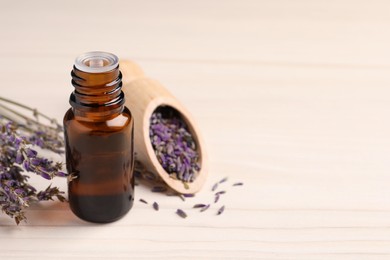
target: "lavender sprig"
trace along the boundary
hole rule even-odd
[[[44,190],[38,192],[28,181],[30,176],[23,174],[25,172],[32,172],[49,180],[56,176],[63,177],[66,175],[62,170],[62,163],[52,161],[39,155],[33,146],[38,146],[61,154],[63,147],[63,139],[60,134],[63,130],[57,123],[52,122],[56,126],[48,126],[43,124],[38,121],[42,114],[35,110],[9,100],[0,97],[0,101],[6,102],[33,111],[34,120],[28,117],[7,106],[0,103],[0,207],[3,212],[15,220],[17,224],[26,219],[25,214],[25,210],[33,202],[57,199],[65,202],[64,193],[57,188],[50,185]]]
[[[11,100],[1,97],[0,98],[0,114],[2,118],[14,123],[18,128],[18,132],[24,136],[28,142],[41,148],[50,150],[56,153],[64,153],[64,139],[62,135],[63,127],[54,120],[45,115],[41,113],[37,110]],[[22,108],[32,113],[33,118],[30,117],[10,107],[10,104],[19,107],[17,108]],[[45,124],[40,121],[41,117],[50,123],[49,124]],[[7,102],[7,105],[3,104]]]

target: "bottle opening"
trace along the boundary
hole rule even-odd
[[[117,56],[113,54],[106,52],[94,51],[96,52],[91,52],[85,53],[77,57],[75,61],[75,67],[81,71],[85,72],[94,73],[102,73],[110,71],[114,69],[118,66],[119,62],[119,60]]]

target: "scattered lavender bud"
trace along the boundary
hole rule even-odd
[[[225,182],[229,179],[226,177],[222,179],[219,181],[220,184]]]
[[[218,187],[218,183],[215,183],[212,188],[211,190],[214,192]]]
[[[154,184],[158,183],[159,185],[159,182],[154,179],[153,181],[148,179],[144,177],[147,170],[139,161],[136,161],[135,166],[135,170],[139,172],[139,175],[135,177],[137,178],[141,178],[149,182],[149,184]],[[213,185],[212,190],[214,192],[214,203],[217,203],[221,197],[221,196],[227,192],[226,190],[222,190],[215,192],[218,188],[220,185],[220,183],[226,182],[228,178],[224,178]],[[179,196],[184,202],[186,197],[192,197],[196,194],[182,194],[172,191],[169,190],[166,194],[168,196]],[[203,212],[209,209],[212,204],[205,204],[199,203],[192,206],[196,209],[200,209],[200,212]],[[220,215],[224,212],[225,208],[225,205],[218,209],[216,215]],[[244,184],[241,182],[237,182],[233,184],[231,185],[233,186],[241,186]],[[158,204],[154,205],[154,202],[152,207],[156,210],[158,210]],[[177,215],[181,214],[176,212]],[[172,162],[167,162],[170,163]]]
[[[219,201],[220,195],[218,194],[215,195],[214,203],[217,203]]]
[[[201,208],[200,212],[203,212],[207,210],[210,206],[210,204],[207,204],[207,205],[202,208]]]
[[[217,215],[219,215],[223,213],[225,209],[225,206],[223,206],[218,210]]]
[[[148,202],[141,198],[140,200],[139,198],[139,201],[145,204],[148,204]]]
[[[183,210],[179,209],[177,209],[176,214],[183,218],[186,218],[187,216],[187,215]]]
[[[155,202],[153,203],[153,207],[157,212],[159,210],[159,206],[157,202]]]
[[[205,204],[196,204],[192,207],[195,208],[203,208],[207,205]]]
[[[181,194],[186,198],[196,197],[195,196],[195,194]]]

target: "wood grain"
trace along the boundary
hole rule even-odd
[[[3,2],[0,11],[0,81],[3,95],[50,113],[60,121],[68,106],[68,98],[72,89],[69,75],[75,56],[89,50],[108,50],[123,58],[135,60],[149,76],[161,82],[191,111],[204,135],[210,159],[210,172],[204,188],[195,197],[183,202],[177,198],[151,193],[147,187],[137,186],[136,199],[142,198],[148,201],[148,205],[136,201],[133,209],[126,217],[115,223],[107,225],[94,225],[83,222],[72,215],[66,204],[45,203],[32,207],[28,212],[29,222],[16,227],[7,217],[0,216],[0,259],[35,259],[43,257],[61,259],[185,259],[286,259],[290,260],[323,259],[390,259],[390,60],[389,1],[373,0],[289,1],[285,0],[267,1],[173,1],[112,1],[108,4],[96,1],[68,1]],[[203,214],[192,208],[193,204],[213,202],[211,186],[226,176],[230,179],[220,187],[228,192]],[[185,210],[189,216],[184,220],[174,214],[177,208]],[[48,183],[34,176],[33,182],[44,188]],[[160,204],[160,211],[156,212],[150,207],[154,200]],[[223,205],[227,206],[224,214],[216,216],[217,209]],[[65,179],[53,181],[66,190]],[[245,182],[243,187],[230,186],[239,181]]]

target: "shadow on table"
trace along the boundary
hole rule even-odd
[[[26,221],[22,221],[19,225],[19,227],[28,226],[94,226],[99,224],[90,223],[80,219],[72,213],[67,202],[50,201],[48,202],[43,202],[37,203],[32,205],[25,211]],[[17,227],[15,221],[6,215],[1,213],[0,218],[0,226],[2,229],[6,227]]]

